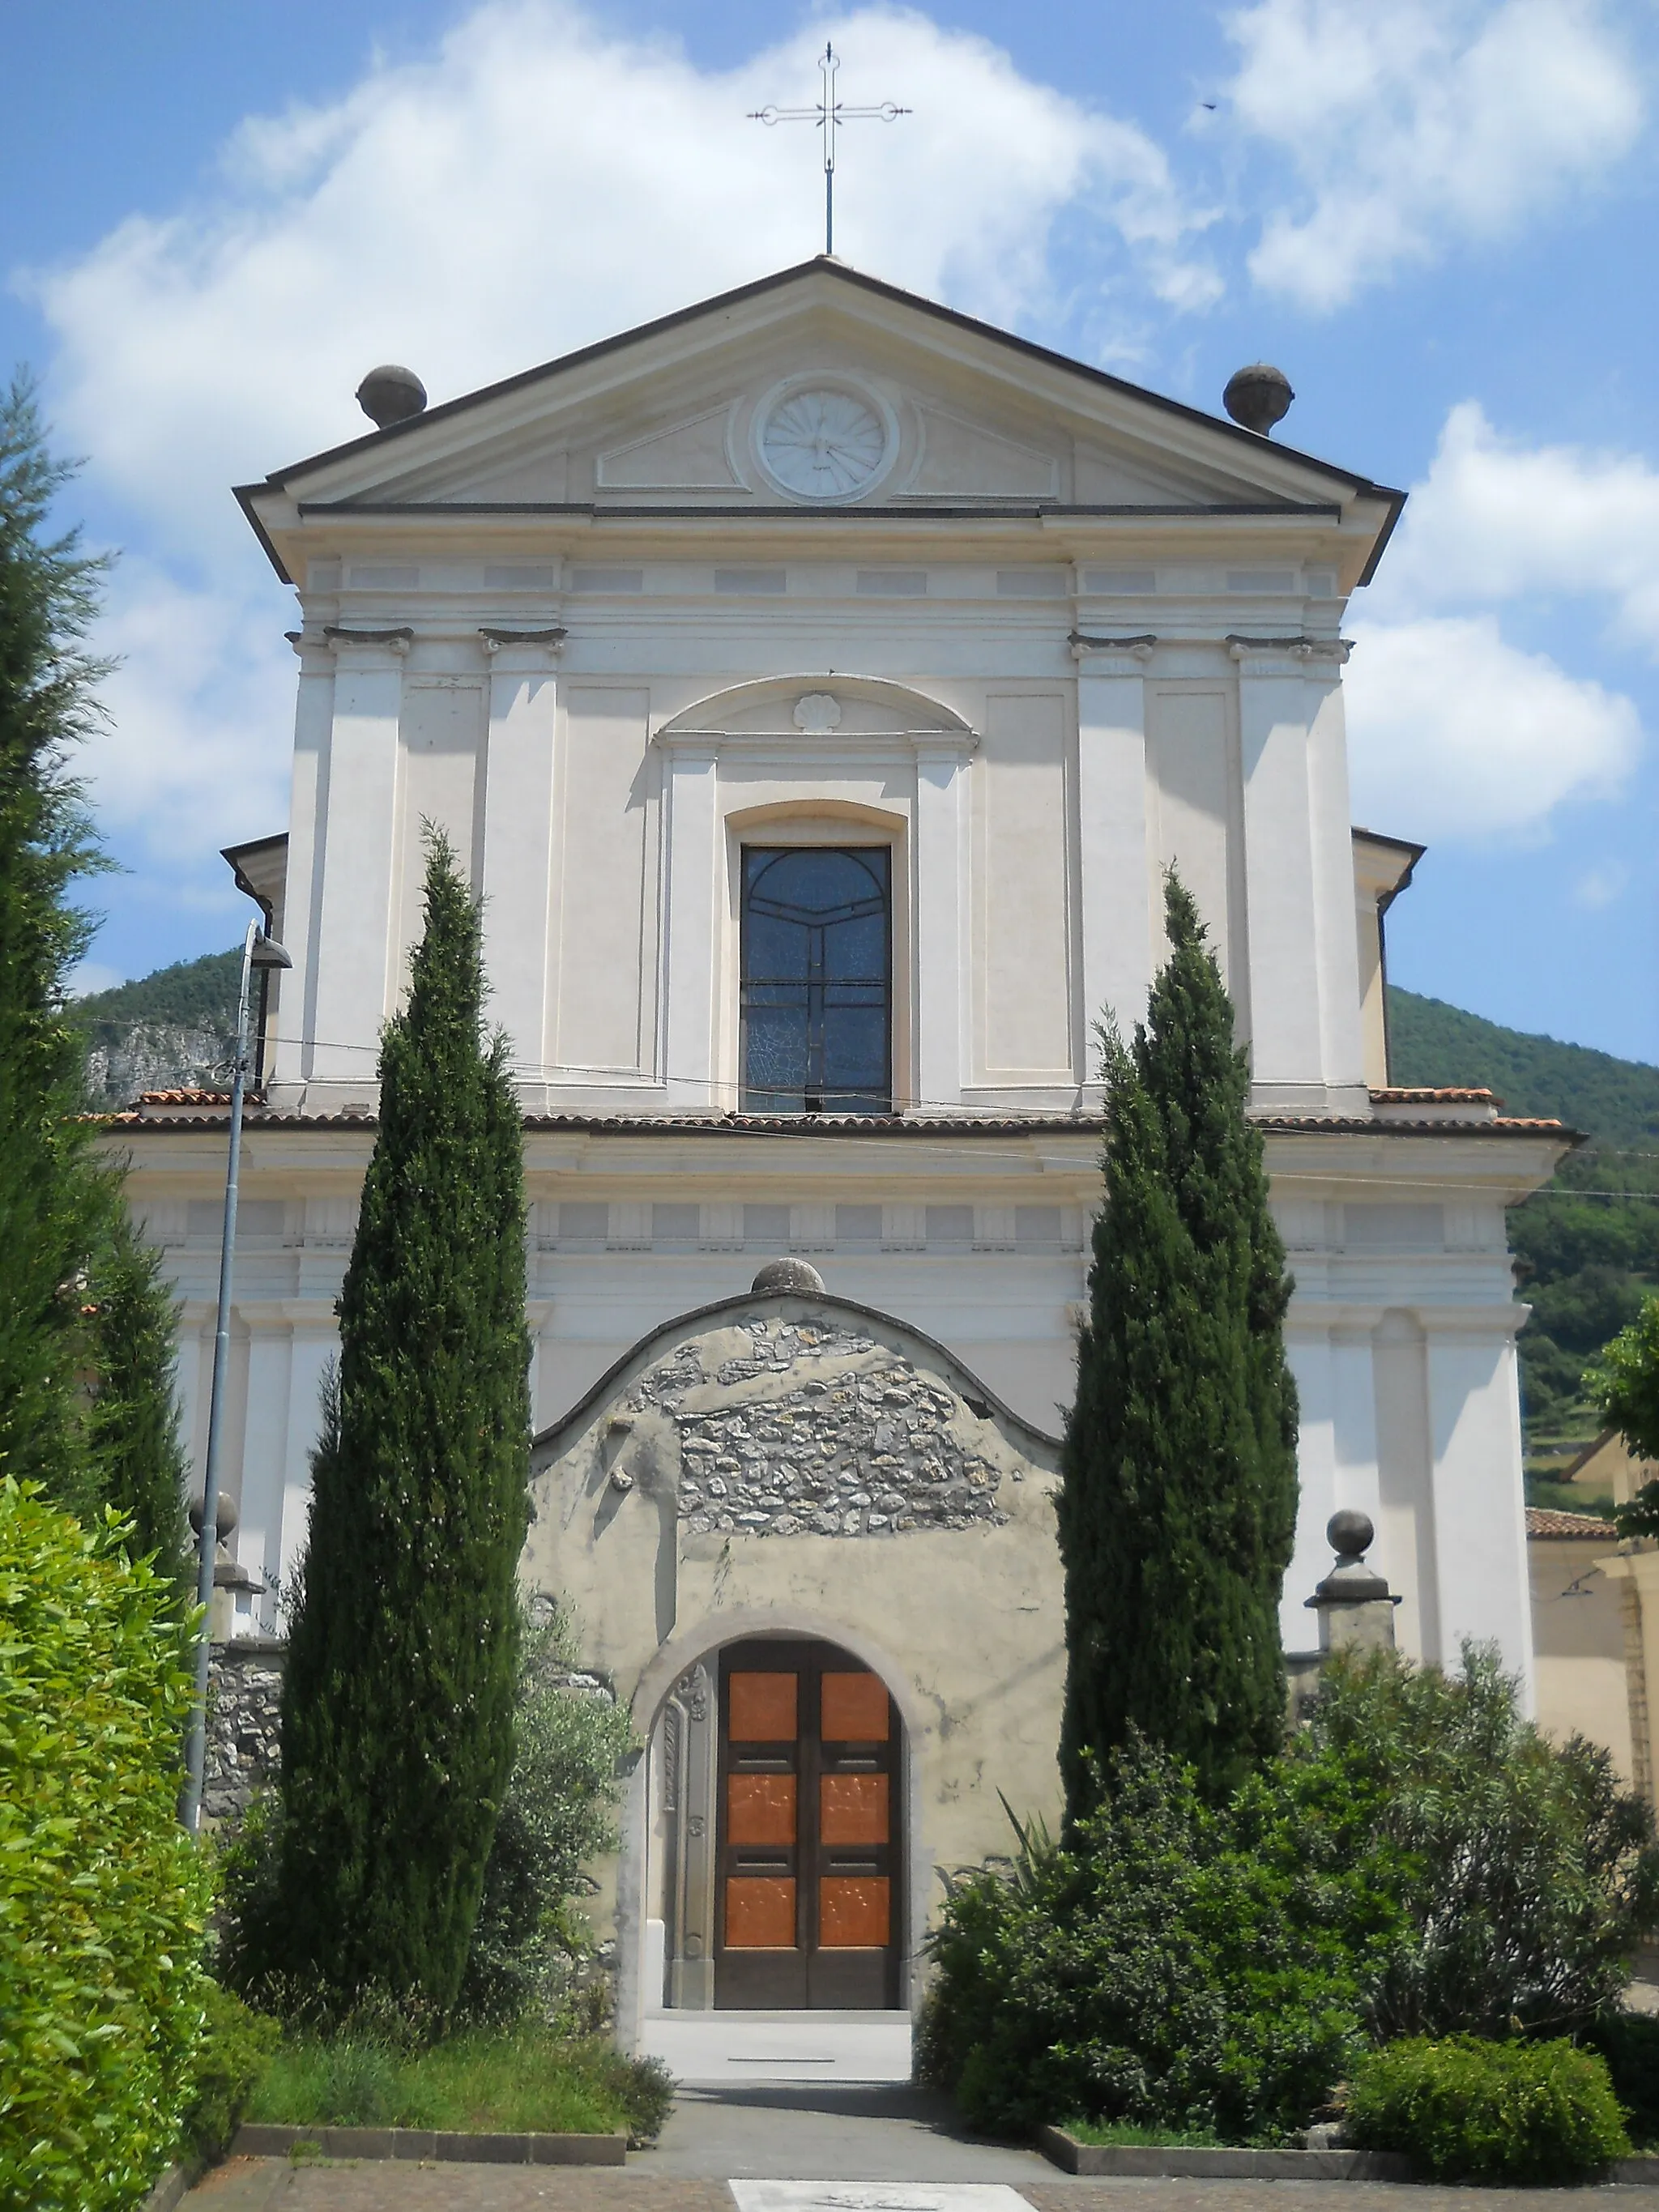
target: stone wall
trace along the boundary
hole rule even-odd
[[[239,1819],[254,1792],[276,1776],[280,1747],[280,1703],[285,1645],[277,1641],[252,1640],[214,1645],[210,1667],[204,1802],[204,1818],[214,1825]]]
[[[683,1345],[638,1378],[609,1422],[613,1440],[625,1433],[633,1418],[656,1412],[672,1423],[678,1442],[678,1512],[689,1532],[739,1531],[754,1535],[890,1536],[924,1528],[957,1529],[1007,1520],[998,1502],[999,1470],[962,1435],[986,1409],[967,1405],[896,1348],[856,1328],[757,1315],[735,1325],[741,1346],[732,1357],[732,1334]],[[611,1478],[620,1490],[634,1479],[620,1454]]]

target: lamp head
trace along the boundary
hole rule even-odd
[[[291,957],[281,944],[263,933],[255,936],[249,957],[252,966],[256,969],[289,969],[293,964]]]

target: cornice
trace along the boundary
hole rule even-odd
[[[544,665],[557,659],[563,650],[568,634],[567,628],[556,625],[541,628],[516,628],[502,625],[478,625],[476,635],[488,661],[495,662],[505,649],[511,658],[521,653],[538,657]]]
[[[1345,665],[1350,657],[1352,641],[1338,637],[1314,637],[1304,635],[1275,637],[1258,637],[1228,633],[1224,641],[1230,657],[1239,665],[1240,676],[1302,675],[1316,662]]]
[[[1151,632],[1122,637],[1096,636],[1074,629],[1069,634],[1068,643],[1073,659],[1095,674],[1133,676],[1144,674],[1159,640]]]
[[[360,647],[384,651],[399,658],[408,656],[416,635],[411,626],[399,626],[380,629],[355,628],[327,623],[322,631],[325,647],[336,650]]]

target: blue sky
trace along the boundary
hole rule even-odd
[[[293,610],[240,520],[227,487],[356,432],[354,385],[374,361],[407,359],[438,399],[807,255],[819,243],[820,188],[811,134],[745,123],[746,108],[815,97],[814,51],[834,37],[848,100],[900,100],[914,115],[848,132],[839,181],[839,248],[856,264],[1206,407],[1242,361],[1276,360],[1297,387],[1290,441],[1414,492],[1377,585],[1352,603],[1349,690],[1357,816],[1431,848],[1389,925],[1395,980],[1511,1024],[1659,1062],[1659,381],[1655,380],[1656,15],[1642,0],[1244,0],[1238,5],[781,9],[750,4],[298,1],[279,10],[183,1],[11,0],[0,49],[0,358],[38,371],[60,446],[88,457],[76,498],[94,543],[120,546],[104,641],[125,657],[87,767],[104,834],[128,872],[95,887],[107,916],[88,981],[135,973],[229,942],[242,915],[216,848],[285,823]]]

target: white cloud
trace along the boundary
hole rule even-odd
[[[1631,701],[1594,681],[1570,676],[1546,656],[1523,652],[1504,641],[1494,616],[1482,615],[1355,625],[1357,650],[1346,675],[1354,818],[1377,825],[1405,824],[1416,837],[1478,837],[1537,835],[1554,809],[1569,801],[1613,796],[1635,763],[1641,743],[1640,720]]]
[[[158,861],[193,870],[207,858],[216,879],[219,847],[285,825],[288,815],[295,662],[282,634],[280,600],[273,591],[245,598],[232,592],[191,589],[151,562],[129,556],[115,570],[99,648],[119,657],[120,665],[101,689],[110,717],[88,739],[82,763],[105,823],[118,836],[137,836]]]
[[[1204,219],[1186,206],[1160,149],[1141,131],[1023,77],[991,43],[887,6],[816,23],[726,73],[701,72],[672,43],[621,37],[563,0],[495,0],[458,24],[429,60],[375,70],[339,102],[246,123],[227,152],[218,197],[170,220],[129,219],[80,261],[32,280],[61,347],[52,379],[54,410],[66,440],[95,454],[97,474],[193,553],[240,530],[226,488],[364,429],[351,395],[366,368],[387,358],[415,367],[435,401],[809,256],[821,245],[821,177],[811,126],[748,122],[746,111],[817,97],[816,56],[828,29],[846,54],[842,96],[901,98],[915,111],[900,121],[849,125],[839,170],[837,246],[857,265],[1008,325],[1050,305],[1049,234],[1065,212],[1088,215],[1097,256],[1166,304],[1203,305],[1218,281],[1187,248]]]
[[[1639,714],[1628,696],[1512,641],[1518,631],[1540,625],[1540,601],[1571,598],[1584,610],[1579,638],[1592,657],[1598,632],[1659,654],[1659,476],[1640,455],[1559,446],[1528,447],[1498,434],[1477,402],[1451,409],[1425,480],[1413,489],[1402,525],[1364,601],[1347,688],[1357,810],[1361,818],[1390,818],[1438,836],[1539,836],[1564,802],[1613,796],[1634,766],[1643,742]],[[1594,870],[1575,894],[1585,904],[1607,903],[1623,888]]]
[[[1479,404],[1469,400],[1450,410],[1426,480],[1413,490],[1398,539],[1389,551],[1371,599],[1394,609],[1457,602],[1478,606],[1543,594],[1589,597],[1606,603],[1616,635],[1659,653],[1659,475],[1641,455],[1561,446],[1528,447],[1498,435]]]
[[[812,128],[749,122],[749,110],[815,100],[825,33],[847,56],[839,90],[848,101],[891,96],[915,110],[902,121],[849,125],[838,173],[837,246],[857,265],[1006,325],[1059,314],[1048,257],[1060,220],[1085,216],[1093,267],[1147,308],[1203,307],[1220,286],[1192,246],[1208,218],[1187,205],[1159,147],[1139,130],[1028,79],[990,42],[882,4],[816,22],[727,72],[700,70],[669,40],[626,37],[566,0],[492,0],[461,20],[425,59],[374,69],[337,101],[245,121],[225,149],[213,188],[188,210],[125,221],[81,259],[25,276],[58,342],[49,389],[58,442],[91,454],[90,484],[134,518],[149,562],[123,567],[100,647],[128,656],[108,692],[115,724],[88,757],[95,799],[106,820],[165,859],[271,829],[284,819],[292,684],[278,599],[228,488],[367,429],[352,395],[368,367],[390,358],[414,367],[435,402],[810,256],[822,243],[822,180]]]
[[[1643,100],[1634,69],[1594,0],[1390,0],[1390,5],[1355,5],[1355,0],[1256,0],[1227,23],[1242,58],[1228,94],[1243,129],[1283,152],[1302,185],[1297,204],[1271,211],[1249,264],[1257,282],[1315,312],[1333,309],[1404,266],[1430,261],[1456,243],[1500,239],[1597,177],[1629,149],[1642,124]]]

